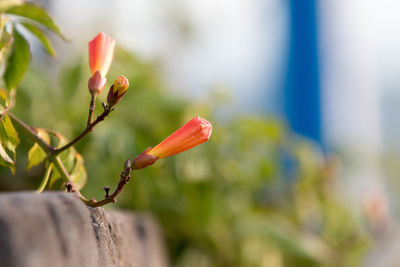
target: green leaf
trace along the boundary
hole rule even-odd
[[[37,165],[41,163],[47,156],[46,152],[40,147],[38,143],[35,143],[29,151],[28,154],[28,160],[27,171],[31,169],[32,167]],[[49,144],[50,138],[46,130],[42,129],[36,129],[37,135]]]
[[[43,46],[47,52],[49,54],[54,57],[56,56],[55,51],[47,36],[46,36],[40,28],[32,24],[26,23],[21,23],[27,30],[37,37],[37,38]]]
[[[52,169],[53,165],[52,163],[48,165],[46,169],[45,174],[43,178],[41,183],[36,191],[37,193],[41,193],[44,189],[46,187],[46,183],[47,185]]]
[[[56,33],[61,37],[64,39],[66,39],[62,34],[60,30],[56,25],[53,20],[47,13],[44,9],[37,5],[27,3],[27,4],[22,5],[18,6],[15,6],[7,10],[6,13],[21,16],[32,20],[37,22],[51,30]]]
[[[0,125],[0,165],[6,167],[10,168],[12,173],[15,174],[15,170],[16,148],[20,142],[18,136],[18,135],[8,115],[5,115],[2,119]]]
[[[3,118],[1,122],[0,133],[1,137],[0,138],[3,137],[5,141],[7,139],[15,148],[19,145],[20,139],[19,141],[18,135],[8,115],[6,114]]]
[[[65,167],[68,172],[71,172],[73,168],[75,163],[75,159],[76,151],[72,146],[71,148],[66,151],[65,151],[60,154],[60,158],[63,163]]]
[[[6,52],[7,52],[9,47],[11,47],[11,46],[13,39],[12,35],[7,31],[5,26],[9,20],[10,19],[6,16],[0,16],[0,62],[3,62],[3,57]]]
[[[7,104],[8,92],[6,89],[0,88],[0,112],[2,113],[4,110]],[[0,61],[1,59],[1,54],[0,56]],[[0,116],[1,118],[1,114]]]
[[[49,181],[49,188],[53,188],[54,184],[60,179],[61,179],[61,176],[56,168],[55,167],[51,174]]]
[[[1,33],[0,46],[0,53],[2,53],[4,49],[8,47],[12,43],[12,39],[13,39],[11,34],[6,31],[4,31]]]
[[[6,69],[4,75],[4,80],[8,89],[14,88],[18,85],[22,78],[29,64],[30,59],[30,55],[29,46],[25,39],[18,33],[15,29],[13,34],[14,38],[13,47],[7,62]]]
[[[29,151],[28,154],[28,164],[26,168],[27,171],[29,171],[32,167],[37,165],[41,163],[46,157],[46,154],[40,147],[36,142]]]
[[[7,167],[11,169],[12,174],[15,174],[15,163],[9,155],[8,155],[1,142],[0,143],[0,165],[6,167]]]
[[[73,169],[75,161],[75,157],[76,151],[74,148],[71,148],[65,151],[64,151],[60,154],[60,158],[66,169],[69,173]],[[53,187],[56,182],[62,178],[60,174],[56,168],[54,168],[51,174],[49,181],[49,188],[53,188]],[[59,148],[63,146],[68,143],[68,141],[65,137],[60,134],[56,132],[52,132],[51,134],[56,138],[57,142],[56,147]]]
[[[87,175],[86,170],[84,166],[84,160],[82,156],[78,153],[75,154],[76,158],[75,165],[70,175],[71,179],[77,188],[79,190],[83,188],[83,187],[86,183],[87,179]]]

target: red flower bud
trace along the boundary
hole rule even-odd
[[[108,93],[107,100],[109,106],[111,107],[117,104],[126,92],[129,86],[129,82],[127,78],[121,75],[116,78]]]
[[[169,136],[159,144],[147,152],[147,154],[154,156],[158,158],[163,158],[182,152],[198,145],[208,140],[211,135],[212,131],[212,127],[211,123],[206,120],[197,116],[191,120]]]
[[[91,72],[93,75],[96,71],[100,71],[102,77],[105,77],[112,63],[115,45],[115,40],[109,36],[104,33],[100,32],[94,39],[89,42],[89,63]]]
[[[92,76],[89,80],[89,89],[92,95],[95,94],[99,94],[103,89],[106,82],[106,78],[105,77],[111,65],[113,58],[115,44],[115,40],[109,36],[101,32],[95,37],[95,38],[88,43],[89,49],[89,61],[90,69]]]

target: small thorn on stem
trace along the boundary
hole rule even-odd
[[[105,193],[105,198],[109,198],[109,192],[111,188],[108,186],[106,186],[102,189],[104,190],[106,194]]]

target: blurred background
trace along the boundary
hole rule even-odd
[[[136,172],[132,181],[120,196],[117,207],[153,213],[162,226],[172,266],[400,266],[400,234],[397,224],[399,215],[400,133],[399,115],[400,87],[400,27],[400,2],[393,0],[374,1],[370,0],[303,1],[287,0],[169,0],[90,0],[82,1],[42,0],[37,2],[46,8],[69,40],[65,42],[54,36],[57,58],[50,58],[38,44],[32,43],[33,64],[20,87],[14,112],[32,125],[58,131],[71,140],[85,125],[89,100],[87,81],[90,75],[87,57],[87,43],[101,30],[116,39],[117,49],[108,78],[108,85],[118,75],[125,75],[132,85],[114,113],[76,148],[84,158],[89,180],[83,191],[84,195],[101,199],[103,185],[115,186],[124,161],[134,157],[148,147],[154,145],[197,114],[213,123],[213,134],[210,141],[194,149],[159,162],[152,167]],[[43,174],[43,165],[24,172],[27,160],[20,154],[16,181],[7,170],[1,169],[0,190],[35,189]],[[28,150],[32,143],[22,140],[21,150]],[[99,100],[106,100],[104,91]],[[61,185],[52,184],[54,190]]]

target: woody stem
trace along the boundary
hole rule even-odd
[[[103,104],[104,109],[103,113],[98,116],[97,116],[96,120],[87,125],[85,129],[83,130],[81,134],[67,144],[60,148],[56,149],[55,150],[55,155],[57,155],[61,153],[63,151],[71,147],[80,141],[85,137],[91,132],[92,132],[94,128],[98,123],[102,121],[109,115],[112,110],[113,112],[113,108],[109,108],[108,106],[104,105]]]
[[[105,187],[106,193],[106,195],[103,200],[97,201],[93,199],[86,202],[85,202],[88,206],[95,207],[99,207],[112,202],[116,202],[116,198],[118,194],[122,192],[123,187],[129,182],[131,175],[132,170],[130,161],[128,159],[125,163],[124,169],[121,173],[120,178],[120,180],[115,191],[110,196],[108,192],[109,188],[110,187]]]
[[[91,102],[90,102],[88,118],[87,125],[88,126],[92,123],[92,119],[95,107],[96,94],[92,94],[91,98]]]

